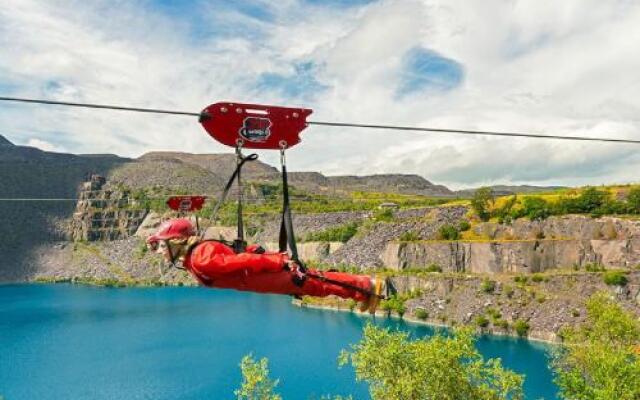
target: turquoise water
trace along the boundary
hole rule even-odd
[[[324,394],[354,394],[357,399],[368,399],[366,385],[354,383],[354,372],[348,368],[338,369],[336,360],[340,350],[359,340],[362,327],[371,318],[362,318],[352,314],[291,307],[289,298],[282,296],[259,295],[201,288],[183,288],[115,289],[65,285],[0,285],[0,393],[6,400],[39,399],[230,399],[240,380],[238,364],[243,355],[252,353],[257,357],[268,357],[273,377],[280,377],[280,393],[287,399],[303,399]],[[525,387],[528,399],[554,399],[556,390],[546,363],[545,346],[520,340],[486,337],[479,340],[478,347],[485,356],[501,357],[505,365],[527,375]],[[376,323],[408,330],[417,337],[432,334],[432,329],[378,317]]]

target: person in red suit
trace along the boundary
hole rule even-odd
[[[360,310],[374,313],[386,289],[386,280],[368,276],[336,272],[328,272],[302,268],[285,253],[275,252],[268,252],[258,245],[247,246],[244,252],[236,253],[232,247],[220,241],[210,240],[201,240],[194,227],[188,219],[173,219],[162,224],[157,233],[148,237],[147,244],[151,249],[164,256],[165,260],[171,263],[181,260],[183,267],[187,270],[203,285],[210,287],[233,289],[237,290],[298,296],[308,296],[323,297],[332,295],[347,299],[352,299],[361,303]]]

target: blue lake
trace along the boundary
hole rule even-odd
[[[291,305],[289,297],[251,294],[202,288],[134,288],[116,289],[66,285],[0,285],[0,394],[5,400],[42,399],[231,399],[241,379],[238,364],[243,355],[252,353],[257,357],[268,357],[272,376],[280,379],[279,391],[285,400],[317,398],[324,394],[353,394],[355,399],[368,399],[367,386],[355,383],[353,370],[349,368],[337,369],[337,358],[340,350],[359,340],[362,328],[370,319],[347,313],[302,309]],[[547,346],[521,340],[483,336],[477,343],[484,356],[501,358],[506,366],[526,375],[525,389],[528,399],[556,399],[556,391],[547,363]],[[433,329],[378,317],[374,323],[408,331],[417,337],[433,334]]]

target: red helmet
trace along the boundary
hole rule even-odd
[[[188,219],[183,218],[179,219],[174,219],[164,222],[156,233],[148,237],[146,241],[148,245],[155,246],[160,240],[179,239],[186,239],[192,236],[196,235],[196,231],[191,222]]]

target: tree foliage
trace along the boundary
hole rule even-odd
[[[627,201],[632,211],[636,213],[640,213],[640,187],[635,187],[629,191]]]
[[[522,386],[523,377],[511,371],[504,369],[498,359],[484,360],[474,346],[474,339],[470,330],[458,330],[450,337],[439,334],[426,339],[410,340],[408,333],[394,332],[369,325],[364,330],[363,339],[357,344],[352,346],[351,351],[343,351],[340,357],[340,365],[350,364],[355,368],[357,380],[368,382],[372,400],[427,400],[431,399],[458,400],[468,399],[485,400],[511,399],[516,400],[523,398]]]
[[[480,187],[474,194],[471,200],[471,204],[474,210],[480,219],[484,221],[488,221],[491,217],[491,213],[490,211],[495,201],[495,196],[493,190],[489,187]]]
[[[314,232],[310,232],[305,238],[306,241],[321,241],[328,242],[333,241],[342,242],[346,242],[352,238],[358,231],[359,224],[356,222],[349,223],[329,228],[322,231]]]
[[[556,200],[549,200],[544,197],[533,195],[519,198],[515,195],[504,200],[500,207],[494,208],[490,206],[493,200],[485,191],[478,190],[472,201],[472,205],[478,216],[485,221],[495,216],[500,223],[509,223],[517,218],[526,217],[532,220],[542,220],[554,215],[577,214],[589,214],[594,217],[609,215],[640,214],[640,187],[634,187],[630,189],[626,201],[616,199],[609,190],[592,187],[586,187],[576,196],[562,196]]]
[[[581,326],[565,329],[562,333],[564,344],[554,355],[554,370],[562,398],[576,400],[640,400],[640,354],[636,353],[637,347],[640,343],[640,322],[604,293],[598,293],[587,302],[587,319]]]
[[[240,365],[243,379],[240,388],[233,392],[238,400],[282,400],[281,396],[273,392],[278,384],[278,380],[273,380],[269,378],[268,360],[264,357],[259,361],[254,360],[250,354],[242,358]]]

